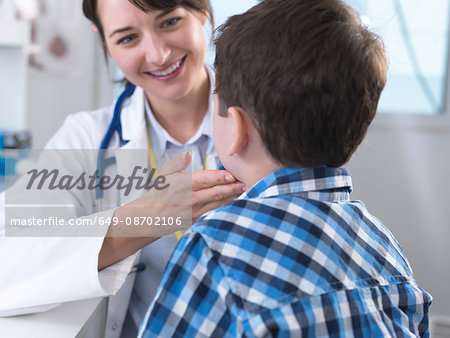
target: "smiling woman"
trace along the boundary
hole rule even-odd
[[[166,147],[184,149],[188,147],[196,151],[197,156],[193,156],[194,162],[193,169],[205,169],[206,158],[216,161],[215,169],[219,164],[212,140],[211,122],[212,102],[211,94],[214,86],[212,73],[205,65],[206,41],[203,29],[208,20],[213,24],[212,10],[208,0],[167,1],[149,0],[85,0],[83,4],[84,13],[93,23],[101,38],[105,52],[110,55],[122,72],[126,80],[141,90],[145,98],[145,118],[148,129],[148,143],[149,149],[161,148],[163,154]],[[149,266],[146,271],[137,275],[134,290],[131,297],[126,328],[129,331],[139,326],[146,307],[153,297],[166,263],[175,245],[172,239],[158,242],[159,246],[148,247],[143,252],[141,260]],[[119,319],[108,321],[108,327],[113,327]],[[127,213],[120,210],[117,214],[126,217]],[[115,307],[115,301],[111,301],[111,309]],[[159,263],[154,263],[155,257],[159,257]],[[102,252],[109,252],[108,247]],[[124,301],[120,300],[123,309]]]
[[[97,2],[98,16],[97,30],[101,33],[105,48],[122,71],[128,81],[144,89],[150,105],[157,119],[177,141],[184,142],[190,139],[198,128],[206,112],[208,100],[209,82],[204,62],[206,50],[206,43],[203,31],[203,26],[208,19],[207,12],[180,6],[164,10],[160,10],[147,7],[144,11],[127,1],[105,1],[101,0]],[[186,123],[182,128],[172,125],[180,119]],[[192,107],[192,114],[186,113],[186,107]]]
[[[137,86],[145,96],[146,122],[148,129],[148,149],[161,148],[163,154],[165,148],[195,149],[193,169],[206,169],[208,160],[217,163],[211,169],[217,168],[218,160],[212,139],[211,123],[212,107],[213,74],[205,65],[206,41],[203,29],[208,20],[213,24],[212,8],[208,0],[163,1],[157,0],[85,0],[83,4],[84,13],[93,23],[101,38],[105,52],[110,55],[122,72],[127,81]],[[148,247],[143,252],[140,260],[150,266],[146,271],[137,275],[132,295],[125,327],[128,334],[138,327],[144,314],[145,309],[153,297],[167,261],[175,245],[173,238],[158,242],[159,246]],[[117,307],[118,302],[124,309],[123,300],[111,302],[110,308]],[[108,327],[114,327],[115,322],[121,323],[117,318],[108,321]],[[116,213],[125,217],[130,216],[121,209]],[[100,260],[103,253],[111,251],[107,247],[100,254]],[[158,257],[158,263],[153,261]]]

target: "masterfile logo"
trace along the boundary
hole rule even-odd
[[[31,151],[27,167],[21,166],[22,174],[13,185],[7,188],[4,195],[4,208],[0,210],[0,228],[4,225],[6,237],[104,237],[107,232],[117,237],[160,237],[178,230],[187,228],[192,225],[192,175],[188,172],[173,172],[169,175],[158,175],[159,168],[152,168],[149,163],[147,149],[119,149],[105,151],[106,165],[98,163],[99,150],[53,150]],[[155,157],[168,161],[179,153],[172,151],[160,151],[161,158],[154,149]],[[117,216],[117,209],[123,211],[126,206],[126,211]]]
[[[156,168],[149,169],[135,166],[130,176],[123,176],[118,174],[114,176],[100,175],[99,169],[90,175],[83,171],[79,176],[67,175],[61,175],[60,170],[56,169],[51,170],[47,169],[33,169],[28,171],[29,180],[26,189],[30,190],[34,189],[41,190],[45,187],[50,190],[94,190],[98,189],[105,190],[109,190],[115,188],[118,190],[124,190],[124,196],[128,196],[133,189],[140,190],[144,190],[148,191],[152,189],[161,190],[168,188],[170,186],[166,181],[166,177],[162,175],[155,178]]]

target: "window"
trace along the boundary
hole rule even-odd
[[[423,114],[430,115],[443,113],[444,109],[446,88],[449,33],[449,0],[435,0],[430,2],[419,0],[344,0],[351,6],[363,17],[363,21],[368,25],[370,29],[381,36],[385,44],[389,65],[388,80],[380,101],[379,112],[405,114]]]
[[[429,2],[421,0],[343,0],[358,12],[371,30],[380,35],[385,44],[389,65],[388,80],[379,105],[379,111],[383,113],[389,113],[413,115],[432,115],[441,114],[444,109],[446,89],[449,34],[449,18],[450,6],[448,0],[436,0]],[[259,2],[255,0],[211,0],[215,15],[216,27],[223,23],[230,15],[241,13]],[[214,51],[210,50],[207,57],[207,62],[212,64],[214,59]]]
[[[228,17],[245,12],[246,11],[258,3],[260,1],[254,0],[210,0],[214,12],[215,28],[217,28],[226,21]],[[207,54],[206,59],[207,64],[213,65],[214,61],[214,49],[211,43]],[[206,33],[210,36],[210,30]]]

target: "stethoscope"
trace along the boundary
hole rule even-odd
[[[114,109],[113,118],[101,143],[97,158],[97,168],[98,172],[96,182],[96,198],[98,211],[102,211],[103,190],[99,186],[99,180],[103,175],[107,167],[115,163],[115,156],[106,158],[106,151],[115,132],[117,131],[122,146],[127,144],[130,140],[123,140],[122,127],[120,116],[123,104],[125,100],[133,94],[136,87],[132,84],[129,84],[120,95],[115,105]],[[137,273],[146,269],[145,263],[138,263],[131,269],[130,273]]]
[[[117,131],[122,146],[127,144],[130,140],[125,140],[123,139],[121,118],[120,120],[122,107],[125,100],[133,94],[136,86],[132,84],[128,84],[128,85],[120,95],[115,105],[114,110],[113,117],[111,122],[101,143],[99,151],[97,157],[97,165],[96,194],[97,209],[100,211],[102,210],[102,202],[104,194],[103,191],[100,187],[99,181],[104,174],[107,167],[115,163],[115,157],[106,158],[106,152],[115,132]]]

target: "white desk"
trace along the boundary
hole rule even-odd
[[[40,338],[97,338],[104,337],[107,308],[107,298],[100,298],[66,303],[56,308],[46,312],[34,314],[12,317],[0,318],[0,337],[21,338],[27,337]]]

